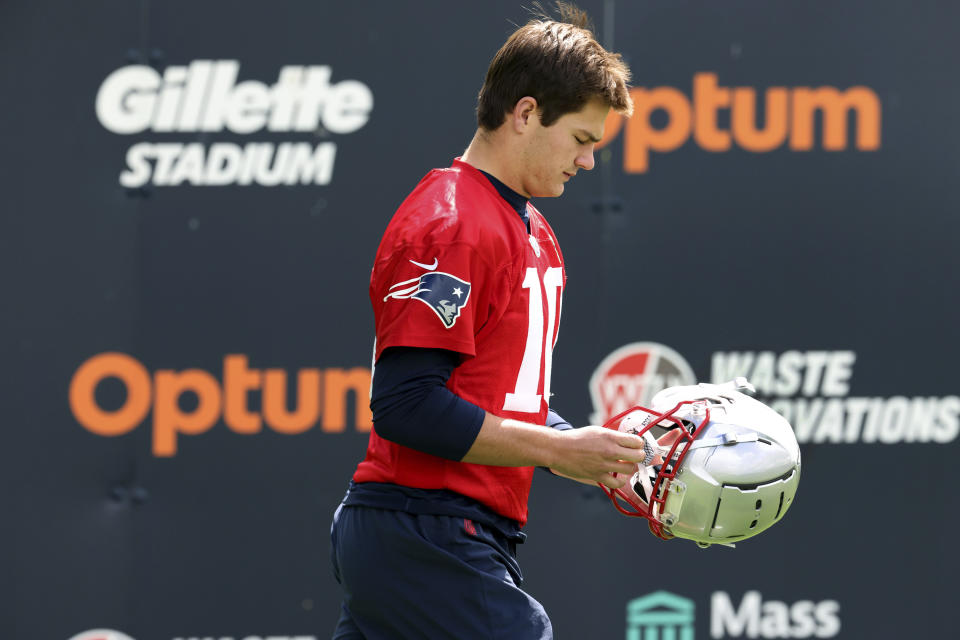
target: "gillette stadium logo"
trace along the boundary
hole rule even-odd
[[[274,85],[249,79],[238,82],[240,63],[236,60],[195,60],[184,66],[168,66],[162,73],[147,65],[127,65],[110,73],[99,88],[94,105],[98,120],[108,130],[119,135],[158,134],[154,140],[138,140],[126,150],[126,168],[118,175],[121,186],[134,189],[149,184],[157,186],[296,185],[326,185],[331,181],[337,148],[333,140],[315,141],[317,134],[351,134],[367,124],[373,107],[373,93],[363,82],[348,79],[332,82],[333,71],[329,65],[293,65],[281,67]],[[291,141],[258,140],[238,144],[235,138],[265,131],[273,139],[279,134],[296,133],[299,139]]]
[[[802,600],[791,603],[763,598],[759,591],[747,591],[737,604],[727,592],[717,591],[710,596],[710,638],[827,638],[837,636],[841,628],[839,603],[835,600],[812,601]],[[626,640],[644,640],[648,638],[673,638],[677,640],[693,640],[695,636],[695,603],[691,600],[662,590],[632,600],[627,605]]]
[[[614,416],[637,405],[648,406],[654,395],[666,387],[695,384],[696,379],[688,363],[675,351],[661,344],[649,342],[639,342],[620,347],[605,358],[598,366],[590,378],[589,387],[593,405],[593,412],[590,418],[590,423],[601,425]]]

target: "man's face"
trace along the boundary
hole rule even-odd
[[[581,169],[590,170],[594,165],[593,153],[595,144],[602,138],[605,120],[610,108],[599,99],[589,101],[580,111],[563,115],[549,127],[542,126],[537,115],[531,116],[528,137],[521,153],[520,177],[523,190],[531,197],[555,197],[562,195],[566,182]]]

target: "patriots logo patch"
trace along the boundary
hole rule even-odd
[[[390,292],[384,298],[384,302],[391,298],[398,299],[416,299],[428,305],[437,315],[447,329],[453,327],[462,310],[466,305],[469,298],[471,287],[470,283],[448,273],[432,271],[419,277],[396,283],[390,287]]]

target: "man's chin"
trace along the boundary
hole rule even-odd
[[[565,187],[563,184],[560,184],[555,186],[549,191],[545,189],[542,193],[539,192],[531,194],[531,197],[543,198],[548,197],[559,197],[564,193]]]

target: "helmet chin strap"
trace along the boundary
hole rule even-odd
[[[650,432],[646,432],[642,435],[644,442],[644,459],[641,464],[645,466],[653,466],[655,463],[655,459],[658,455],[662,457],[669,451],[660,446]]]
[[[644,441],[644,461],[638,464],[638,469],[631,478],[629,484],[648,506],[652,493],[651,470],[654,465],[662,463],[664,458],[669,452],[668,448],[660,446],[652,434],[648,431],[641,434]],[[656,477],[656,471],[652,475]]]

